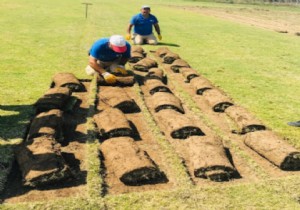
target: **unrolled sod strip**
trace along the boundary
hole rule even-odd
[[[135,81],[135,79],[133,75],[125,75],[121,76],[121,75],[116,76],[115,74],[116,78],[116,83],[113,85],[120,86],[130,86],[134,85]],[[102,86],[111,86],[111,84],[109,84],[105,81],[103,77],[98,75],[97,80],[97,85]]]
[[[223,93],[220,90],[216,89],[210,89],[205,91],[204,91],[203,95],[206,100],[211,107],[212,107],[213,111],[218,112],[224,112],[226,108],[233,105],[233,103],[230,98],[229,98]]]
[[[234,105],[225,109],[225,113],[231,118],[232,118],[234,122],[238,125],[240,131],[239,132],[243,134],[246,133],[255,131],[260,130],[265,130],[266,128],[263,124],[252,115],[244,108],[239,106]]]
[[[19,166],[22,173],[23,181],[24,186],[30,186],[34,187],[47,185],[59,182],[71,176],[71,173],[69,168],[66,164],[64,159],[61,154],[60,146],[55,139],[44,136],[29,140],[17,147],[16,151],[16,158]]]
[[[266,130],[264,131],[259,131],[247,133],[244,141],[247,146],[251,148],[259,154],[267,159],[275,165],[284,170],[300,170],[300,151],[298,151],[293,147],[283,140],[276,136],[272,131]]]
[[[205,135],[199,127],[193,122],[184,114],[182,114],[174,110],[170,109],[164,109],[166,110],[162,110],[155,114],[156,117],[157,115],[158,122],[161,123],[171,137],[175,139],[185,139],[191,136],[201,136]]]
[[[43,136],[47,136],[55,139],[59,142],[63,142],[63,136],[62,132],[63,118],[62,119],[63,112],[58,109],[54,109],[49,111],[38,114],[32,121],[30,125],[30,128],[27,136],[27,140],[30,140],[37,137]]]
[[[147,99],[148,103],[152,105],[149,106],[151,107],[156,111],[154,112],[159,112],[160,110],[169,109],[173,109],[181,113],[184,113],[184,110],[181,103],[180,99],[173,94],[168,92],[157,92]]]
[[[134,76],[130,75],[125,76],[127,75],[123,76],[116,76],[116,84],[119,86],[130,86],[134,85],[135,81],[135,80]]]
[[[210,81],[203,77],[195,77],[190,80],[190,83],[194,89],[196,94],[201,95],[203,95],[204,91],[214,88],[214,87]]]
[[[118,108],[119,109],[125,113],[132,113],[140,111],[139,107],[138,106],[135,101],[131,98],[129,96],[125,91],[123,88],[117,87],[111,87],[109,88],[105,88],[101,89],[100,87],[100,90],[98,94],[99,102],[100,107],[101,105],[101,103],[108,105],[114,108]]]
[[[149,91],[150,94],[152,95],[158,92],[166,92],[171,93],[171,91],[168,87],[168,86],[163,83],[162,81],[158,80],[146,80],[144,84],[145,84],[145,85]]]
[[[94,120],[98,128],[99,133],[102,137],[103,139],[107,139],[115,137],[128,136],[132,136],[133,134],[132,128],[131,128],[128,120],[123,112],[116,108],[108,108],[103,111],[95,115],[94,116]]]
[[[236,170],[232,165],[229,160],[227,156],[223,145],[221,140],[217,137],[203,136],[192,136],[186,139],[188,145],[191,164],[192,162],[195,177],[211,179],[210,180],[214,181],[227,181],[233,178],[234,174],[235,174]]]
[[[83,91],[84,89],[84,87],[80,82],[75,76],[74,74],[65,72],[61,72],[63,73],[58,73],[54,75],[52,79],[55,85],[55,87],[67,87],[72,91]]]
[[[117,138],[113,138],[107,141],[103,142],[100,146],[100,150],[104,157],[106,168],[111,168],[116,176],[125,184],[135,186],[146,184],[151,184],[160,182],[165,180],[165,176],[158,168],[144,151],[140,149],[133,139],[126,137],[121,137]]]

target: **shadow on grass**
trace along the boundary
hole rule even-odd
[[[180,45],[173,43],[158,42],[157,45],[150,45],[153,46],[167,46],[176,47],[180,47]],[[144,45],[148,45],[146,42],[145,44],[141,44]]]
[[[33,190],[44,191],[61,189],[66,188],[71,188],[71,189],[77,186],[84,185],[86,184],[87,172],[87,171],[80,170],[79,164],[79,160],[77,160],[73,154],[65,153],[62,154],[66,160],[66,162],[70,165],[72,172],[72,177],[69,179],[63,180],[60,182],[54,183],[47,185],[34,188],[33,187],[25,186],[23,184],[22,178],[22,174],[19,168],[17,161],[14,161],[12,169],[8,177],[7,183],[6,186],[10,186],[5,188],[2,194],[0,194],[0,204],[4,202],[7,199],[24,195]],[[37,196],[38,195],[33,195],[33,197]]]
[[[12,139],[20,138],[24,139],[24,135],[27,133],[26,131],[28,127],[30,120],[32,117],[34,112],[33,107],[32,105],[0,105],[0,110],[11,112],[16,112],[6,116],[0,116],[0,138],[6,141],[8,141]]]
[[[175,47],[180,47],[180,45],[172,43],[168,43],[160,42],[156,45],[170,46]]]

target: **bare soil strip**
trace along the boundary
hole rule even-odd
[[[138,154],[141,155],[140,151],[144,151],[147,155],[142,157],[144,160],[144,164],[152,164],[152,166],[148,168],[148,172],[157,167],[161,173],[157,175],[157,171],[152,172],[153,177],[149,177],[149,182],[145,181],[139,181],[139,180],[144,172],[139,173],[141,174],[134,175],[129,179],[136,179],[129,181],[124,172],[127,170],[134,169],[135,166],[120,166],[116,168],[116,164],[111,162],[115,158],[106,159],[102,160],[106,169],[104,180],[107,188],[106,191],[110,194],[116,194],[130,192],[141,192],[147,190],[154,190],[171,189],[173,182],[176,178],[167,170],[164,162],[165,158],[162,151],[150,129],[149,128],[142,112],[125,113],[124,116],[129,123],[134,133],[131,137],[134,140],[126,140],[135,145],[130,152],[123,153],[127,150],[125,149],[117,151],[124,154],[119,154],[119,157],[124,156],[123,161],[128,160],[125,164],[136,164],[136,161],[130,163],[129,159],[131,158],[135,159],[134,154]],[[98,108],[103,107],[101,105],[102,101],[101,96],[105,97],[101,92],[112,93],[116,87],[104,86],[99,86],[99,101]],[[138,96],[134,90],[134,87],[124,87],[123,89],[131,101],[139,101]],[[124,142],[119,142],[123,140],[118,138],[119,146],[117,142],[114,147],[122,149],[120,145],[125,144]],[[115,124],[121,119],[115,118],[114,120]],[[135,182],[139,182],[138,186],[133,186]],[[135,165],[141,172],[143,167],[138,167]],[[122,175],[119,170],[124,169]],[[110,141],[111,139],[106,139],[103,144],[107,141]],[[120,165],[125,163],[120,160]],[[100,149],[105,146],[101,144]],[[130,153],[132,157],[127,157]],[[116,138],[112,139],[116,142]],[[135,170],[131,170],[132,174]],[[103,155],[105,159],[105,154],[103,154]]]
[[[176,8],[181,9],[188,11],[199,13],[207,16],[211,16],[222,19],[222,20],[226,20],[243,24],[261,28],[268,30],[270,30],[281,33],[285,33],[298,36],[300,35],[300,26],[299,24],[300,14],[292,11],[285,11],[271,10],[267,9],[243,7],[239,8],[224,8],[218,7],[220,8],[205,7],[195,6],[197,7],[189,6],[180,6],[180,7],[171,5]]]
[[[49,153],[51,157],[61,157],[61,163],[66,165],[70,171],[70,177],[66,176],[63,182],[59,181],[43,186],[37,186],[34,181],[28,180],[29,185],[38,187],[26,187],[20,169],[24,172],[28,169],[34,171],[32,165],[36,162],[18,161],[21,165],[14,164],[14,168],[9,178],[8,186],[1,198],[6,202],[13,203],[31,201],[42,201],[65,197],[79,196],[86,197],[88,193],[86,179],[88,171],[87,164],[88,155],[86,142],[89,137],[87,133],[87,117],[90,109],[95,109],[94,121],[99,142],[99,157],[103,167],[98,177],[104,181],[102,190],[104,196],[132,192],[141,192],[149,190],[158,190],[171,189],[178,187],[198,186],[229,185],[295,174],[299,174],[299,152],[277,137],[245,109],[235,106],[233,101],[206,79],[202,77],[196,69],[192,69],[184,60],[178,58],[171,63],[171,57],[164,61],[163,57],[170,51],[164,48],[152,54],[148,54],[147,63],[151,66],[142,66],[130,72],[131,83],[117,83],[117,86],[109,86],[100,80],[97,87],[97,101],[93,104],[89,104],[90,81],[59,83],[71,89],[82,91],[72,93],[69,97],[76,99],[63,110],[63,124],[55,123],[44,131],[33,129],[29,139],[40,138],[33,143],[25,146],[30,148],[38,154],[40,149]],[[59,131],[56,127],[61,127],[63,141],[59,141]],[[43,140],[47,135],[55,140],[55,144],[47,138]],[[184,169],[184,173],[176,171],[180,167]],[[46,173],[47,169],[42,169],[39,173]],[[36,165],[37,171],[43,167]],[[47,124],[41,123],[39,127],[43,127]],[[151,120],[155,125],[148,125]],[[159,135],[154,130],[161,130]]]

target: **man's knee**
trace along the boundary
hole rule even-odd
[[[153,45],[157,45],[158,42],[156,41],[158,40],[150,39],[148,40],[148,44]]]
[[[136,36],[134,39],[134,44],[138,45],[142,45],[143,43],[143,39],[140,37]]]
[[[87,75],[90,75],[91,76],[95,74],[97,72],[89,65],[85,68]]]

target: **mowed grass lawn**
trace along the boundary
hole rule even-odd
[[[238,104],[246,108],[272,130],[298,149],[300,149],[300,128],[287,126],[288,121],[300,120],[300,61],[299,57],[300,47],[300,37],[275,32],[206,16],[199,13],[181,9],[175,6],[240,7],[262,7],[269,10],[291,10],[300,14],[300,8],[265,6],[255,6],[207,3],[180,0],[166,1],[102,0],[91,0],[92,5],[88,9],[88,17],[85,19],[85,6],[82,1],[64,0],[38,1],[34,0],[0,0],[0,7],[0,79],[0,131],[1,147],[22,139],[26,125],[29,121],[32,113],[32,105],[49,87],[53,75],[58,72],[72,72],[79,78],[88,78],[83,70],[87,64],[87,53],[92,43],[100,37],[107,37],[113,34],[126,34],[126,28],[132,15],[138,13],[141,5],[146,3],[152,6],[152,13],[159,18],[163,38],[162,42],[188,62],[192,67],[226,92]],[[221,185],[209,187],[196,187],[189,189],[176,189],[164,192],[150,192],[102,197],[93,196],[85,199],[71,198],[44,203],[42,202],[0,206],[0,208],[25,209],[31,208],[66,209],[97,209],[105,206],[109,209],[295,209],[300,208],[299,175],[277,179],[238,185]],[[143,46],[148,50],[158,48],[151,46]],[[1,153],[1,159],[5,159],[7,154]]]

